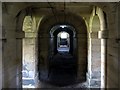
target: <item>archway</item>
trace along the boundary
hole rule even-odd
[[[70,43],[70,37],[69,33],[65,32],[66,31],[62,31],[58,33],[57,36],[57,50],[59,53],[62,52],[60,53],[65,52],[69,52],[70,50],[70,45],[71,41]]]
[[[45,35],[47,35],[46,32]],[[49,37],[48,35],[47,37]],[[44,35],[43,34],[43,36],[44,36]],[[78,34],[78,36],[79,36],[79,35]],[[103,45],[103,47],[104,47],[104,46]],[[44,61],[44,60],[43,59],[43,61]]]
[[[59,13],[57,12],[59,20],[57,21],[53,18],[56,18],[52,15],[45,16],[41,22],[39,27],[38,38],[38,64],[39,80],[45,82],[43,81],[47,82],[51,80],[48,80],[48,79],[50,75],[49,73],[51,69],[51,62],[49,62],[53,57],[53,56],[58,54],[57,45],[57,35],[62,31],[63,31],[67,32],[70,36],[71,43],[70,44],[70,50],[69,54],[70,54],[75,58],[74,67],[78,69],[75,69],[77,74],[74,74],[77,76],[75,82],[76,83],[80,82],[84,82],[86,81],[87,63],[87,31],[86,26],[84,21],[81,17],[74,14],[68,12],[66,17],[66,21],[64,21],[64,13]],[[53,61],[55,60],[54,58]],[[82,54],[79,54],[80,53]]]
[[[36,56],[35,54],[35,50],[36,42],[35,44],[36,39],[37,38],[35,38],[37,34],[36,33],[33,27],[34,27],[35,23],[34,25],[34,21],[33,19],[30,15],[26,15],[28,16],[25,16],[23,23],[23,28],[22,28],[25,33],[25,36],[22,41],[22,87],[25,88],[35,88],[35,60]]]
[[[75,49],[77,44],[76,43],[76,33],[75,28],[69,25],[56,25],[51,29],[50,34],[50,44],[51,48],[50,49],[50,53],[54,55],[55,54],[59,51],[57,49],[58,45],[57,47],[58,42],[57,44],[57,39],[59,40],[59,38],[57,38],[58,36],[60,33],[60,32],[64,32],[68,33],[69,38],[68,38],[67,42],[69,43],[69,50],[70,48],[69,53],[74,54],[75,50],[73,49]]]
[[[76,34],[76,33],[73,27],[69,25],[57,25],[53,26],[53,27],[50,32],[51,37],[50,40],[50,47],[51,45],[49,56],[50,57],[48,61],[49,63],[49,78],[50,82],[61,85],[65,85],[70,84],[74,82],[77,74],[77,61],[76,57],[77,58],[74,54],[75,50],[73,49],[76,48],[76,41],[75,43],[76,37],[75,38]],[[66,36],[61,36],[61,39],[59,35],[63,35],[65,34],[69,36],[64,37]],[[69,50],[67,50],[68,48],[68,44],[69,46]],[[59,48],[58,46],[59,44]],[[57,71],[57,75],[56,73]]]
[[[89,26],[90,31],[89,38],[89,54],[88,59],[89,57],[88,68],[89,72],[88,70],[89,77],[90,76],[88,80],[89,84],[89,87],[101,88],[105,88],[105,83],[106,79],[105,81],[106,72],[105,72],[106,70],[105,65],[106,67],[105,63],[107,59],[106,60],[107,55],[106,53],[107,37],[107,29],[106,22],[105,13],[101,10],[102,9],[98,7],[94,7],[93,10],[92,14],[91,15]]]

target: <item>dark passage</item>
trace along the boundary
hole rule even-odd
[[[58,53],[54,56],[52,60],[50,60],[50,66],[49,79],[50,83],[61,86],[72,84],[76,81],[75,80],[77,72],[77,67],[75,58],[70,54],[66,52],[64,53]]]
[[[45,81],[51,84],[59,86],[64,86],[74,84],[76,82],[77,74],[77,53],[74,52],[78,52],[76,50],[76,37],[74,29],[75,28],[69,25],[56,25],[58,26],[55,26],[51,29],[50,34],[51,38],[50,36],[50,45],[48,57],[48,63],[46,64],[47,66],[45,67],[45,64],[39,63],[42,65],[39,68],[39,77],[41,81]],[[42,58],[41,59],[42,61]]]

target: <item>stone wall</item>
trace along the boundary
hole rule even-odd
[[[20,48],[21,50],[21,46],[19,45],[21,45],[16,39],[16,23],[13,16],[9,14],[9,15],[6,13],[4,13],[2,18],[3,20],[3,29],[4,27],[3,33],[5,34],[5,38],[3,42],[3,60],[2,58],[3,62],[3,85],[5,86],[2,86],[6,88],[10,87],[12,88],[19,87],[21,81],[19,82],[18,78],[22,77],[21,76],[21,72],[19,71],[21,66],[20,60],[22,60],[17,56],[20,55],[18,56],[22,55],[18,52],[18,48],[21,52]]]
[[[6,3],[2,3],[2,11],[3,9],[2,16],[2,28],[3,26],[2,33],[3,38],[2,41],[2,63],[3,61],[2,66],[2,85],[3,83],[2,87],[5,88],[22,88],[22,39],[24,35],[24,34],[21,29],[21,24],[22,23],[18,22],[18,18],[16,17],[15,19],[16,11],[13,10],[13,12],[10,10],[12,7],[7,8],[5,4]],[[5,9],[6,8],[8,9]],[[20,27],[17,27],[18,26]]]
[[[119,42],[118,47],[118,63],[120,64],[120,19],[116,19],[118,20],[117,23],[118,21],[117,25],[118,29],[117,27],[118,35],[118,41],[116,42]],[[118,13],[116,18],[120,18],[120,3],[119,1],[117,12]],[[117,88],[120,88],[120,66],[118,67],[119,73],[118,74],[119,78],[118,76],[119,80],[118,79],[119,86],[118,84],[119,87]]]
[[[1,19],[2,15],[2,3],[0,1],[0,89],[2,89],[2,17]]]
[[[107,60],[106,65],[107,71],[106,69],[107,73],[106,75],[107,79],[107,88],[119,88],[119,82],[120,84],[119,79],[119,72],[120,74],[119,69],[119,55],[120,57],[119,49],[120,51],[119,47],[120,49],[119,34],[119,27],[120,29],[119,20],[119,15],[120,7],[119,9],[120,4],[120,2],[117,6],[116,4],[115,7],[111,7],[112,11],[107,14],[108,17],[107,18],[108,21],[106,22],[108,23],[109,37],[107,43]]]
[[[3,18],[2,16],[3,21],[4,22],[0,22],[0,27],[2,26],[2,32],[3,36],[4,37],[0,37],[0,44],[2,41],[3,46],[0,46],[0,52],[2,48],[2,57],[1,55],[2,59],[0,59],[0,90],[2,85],[5,88],[14,88],[21,87],[21,82],[22,78],[21,77],[22,59],[22,37],[18,37],[22,30],[20,32],[16,32],[16,18],[17,20],[16,16],[21,8],[23,8],[23,7],[19,5],[15,7],[11,4],[10,6],[6,7],[6,5],[2,4],[4,5],[3,8],[4,11],[2,12]],[[110,88],[120,88],[120,69],[119,65],[120,61],[120,39],[120,19],[119,21],[120,15],[120,4],[118,5],[114,3],[109,5],[111,7],[108,11],[107,9],[107,27],[109,36],[107,40],[107,57],[106,62],[102,62],[105,63],[106,75],[105,73],[106,80],[105,87]],[[43,46],[44,48],[42,48],[44,55],[42,56],[46,57],[47,49],[45,49],[46,46]],[[92,54],[96,54],[97,50],[99,51],[100,50],[96,47],[98,49],[94,49],[96,50],[95,52],[93,47],[93,52],[91,52],[90,57],[92,57],[91,53]],[[45,40],[46,39],[41,41],[45,43],[45,45],[49,42]],[[82,43],[81,38],[78,38],[78,40]],[[98,42],[94,39],[90,41],[93,41]],[[77,25],[79,22],[73,24]],[[94,45],[97,43],[90,43]],[[77,27],[80,28],[79,24]],[[105,55],[103,51],[103,56]],[[78,44],[78,46],[81,45],[81,44]],[[82,60],[82,57],[79,59]],[[1,23],[4,24],[2,25],[1,26]],[[105,8],[104,6],[103,10]],[[20,25],[20,24],[21,23],[17,24]],[[105,43],[101,43],[104,44],[106,44]],[[78,48],[80,49],[82,47]],[[77,51],[81,52],[79,50]],[[114,8],[117,7],[119,8]],[[72,17],[71,19],[73,20]],[[53,21],[49,22],[50,23]],[[46,27],[48,26],[43,26]],[[104,40],[102,41],[104,42]],[[118,6],[115,6],[116,5]],[[44,42],[45,41],[47,42]],[[80,56],[80,53],[79,54]]]

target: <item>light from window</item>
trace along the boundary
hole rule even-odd
[[[67,37],[67,33],[66,32],[62,32],[61,34],[61,38],[64,39],[68,38]]]

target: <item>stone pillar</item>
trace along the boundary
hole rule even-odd
[[[73,37],[73,48],[74,46],[73,51],[74,51],[73,54],[76,58],[77,51],[76,53],[77,49],[77,41],[76,37]]]
[[[86,80],[87,66],[87,34],[85,33],[78,33],[76,38],[77,40],[77,51],[76,49],[77,53],[77,61],[78,59],[77,64],[78,62],[77,66],[78,64],[77,69],[77,80],[81,82],[85,82]]]
[[[119,45],[118,50],[118,56],[119,66],[120,64],[120,18],[119,20],[119,26],[118,24],[119,28],[118,30],[119,32],[119,42],[118,47]],[[119,68],[119,89],[120,87],[120,66]],[[120,16],[120,1],[119,3],[119,18]]]
[[[17,56],[16,54],[17,58],[16,60],[17,64],[17,69],[16,67],[17,71],[17,75],[16,79],[17,83],[16,81],[17,87],[18,88],[22,88],[22,50],[23,44],[22,46],[22,41],[25,35],[25,33],[21,30],[22,31],[17,31],[16,34],[16,50]]]
[[[0,89],[2,89],[2,44],[3,40],[2,39],[2,35],[1,35],[0,36]],[[1,30],[0,32],[0,34],[1,34]],[[0,28],[1,29],[1,25]]]
[[[23,65],[27,65],[27,67],[29,71],[29,72],[33,72],[31,73],[29,73],[29,77],[34,78],[36,83],[37,83],[38,78],[38,74],[36,68],[37,68],[37,64],[38,60],[37,62],[38,58],[37,55],[34,54],[38,54],[36,52],[36,43],[37,45],[36,40],[37,33],[36,32],[31,30],[32,31],[25,31],[25,38],[24,36],[22,43],[23,41],[22,48],[22,53],[23,51],[22,55],[23,53],[22,57],[23,55],[22,60]]]
[[[89,43],[89,50],[88,54],[89,52],[88,61],[88,80],[89,88],[100,88],[101,84],[101,41],[102,40],[98,39],[98,32],[92,32],[91,34],[90,32]]]
[[[30,71],[35,71],[35,58],[36,60],[35,56],[36,58],[35,53],[35,48],[36,44],[35,46],[36,42],[35,44],[36,39],[36,35],[37,37],[36,32],[25,32],[25,38],[23,40],[23,56],[22,60],[23,58],[23,63],[29,66],[26,67],[28,67]]]
[[[2,2],[0,2],[0,90],[2,90]]]
[[[116,15],[117,23],[117,27],[118,37],[117,35],[118,39],[117,37],[118,49],[118,65],[120,65],[120,1],[117,7],[117,17]],[[120,88],[120,67],[118,67],[118,72],[119,70],[118,76],[119,78],[118,83],[119,83],[118,86],[119,90]]]
[[[51,55],[49,56],[53,56],[54,54],[54,36],[51,36],[50,43],[50,48],[51,46],[50,53]]]
[[[49,49],[53,50],[50,48],[49,47],[49,43],[50,45],[49,39],[50,41],[49,34],[47,34],[43,32],[41,32],[40,34],[39,32],[40,39],[39,37],[38,44],[38,49],[39,47],[38,51],[39,49],[38,56],[39,54],[38,58],[39,57],[38,59],[40,63],[38,63],[39,72],[40,74],[39,75],[40,79],[42,76],[42,79],[47,79],[48,77],[48,73],[49,69],[48,71],[49,67],[48,56],[48,54],[52,54],[50,53],[52,52],[48,53],[48,51]],[[40,80],[38,83],[39,85]]]
[[[98,36],[100,40],[101,38],[101,88],[105,88],[106,84],[105,86],[106,82],[105,83],[106,80],[106,76],[105,78],[106,74],[106,70],[107,66],[106,68],[107,63],[106,65],[107,60],[106,62],[107,58],[107,43],[108,31],[106,30],[101,30],[103,31],[99,31],[99,36]]]

